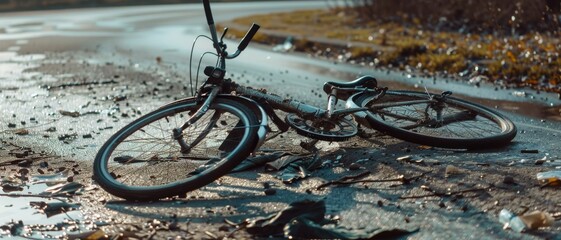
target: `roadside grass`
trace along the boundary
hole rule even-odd
[[[309,52],[315,56],[335,58],[345,61],[376,67],[390,67],[405,70],[413,70],[429,74],[443,73],[456,75],[467,80],[473,77],[483,75],[495,83],[512,87],[528,86],[536,89],[561,93],[561,45],[559,33],[550,33],[530,32],[523,34],[508,34],[462,33],[458,31],[436,31],[419,24],[403,21],[403,22],[375,20],[362,21],[358,13],[344,9],[333,8],[328,10],[305,10],[292,12],[250,16],[236,19],[222,25],[230,27],[229,38],[241,38],[245,33],[245,29],[254,22],[263,26],[254,40],[258,42],[272,45],[280,43],[290,35],[294,38],[294,51]]]

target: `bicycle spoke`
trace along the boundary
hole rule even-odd
[[[218,164],[219,160],[238,147],[248,129],[253,128],[258,125],[249,125],[231,112],[213,109],[209,109],[200,119],[185,129],[179,136],[189,147],[189,151],[183,153],[178,140],[174,137],[173,130],[183,125],[189,115],[182,113],[172,113],[143,126],[133,133],[122,140],[120,144],[112,152],[107,168],[113,175],[118,177],[118,181],[133,186],[141,186],[160,185],[177,181],[204,171]]]
[[[416,100],[407,96],[390,96],[386,98],[382,98],[379,103],[371,104],[372,112],[376,114],[379,119],[396,127],[428,135],[439,136],[445,136],[455,138],[463,138],[467,139],[484,137],[500,133],[501,129],[491,120],[472,112],[457,106],[446,103],[434,107],[429,104],[441,104],[431,100]],[[438,106],[444,107],[440,110],[442,116],[439,121],[437,112],[434,108]]]

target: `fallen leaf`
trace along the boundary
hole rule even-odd
[[[45,189],[45,193],[46,192],[53,194],[60,194],[64,193],[73,194],[84,187],[85,186],[81,184],[76,182],[70,182],[68,183],[61,183]]]
[[[14,131],[14,134],[19,135],[28,135],[29,133],[30,132],[26,129],[18,129]]]
[[[59,113],[64,116],[68,116],[73,117],[75,118],[80,116],[81,115],[80,113],[76,111],[72,111],[71,113],[71,111],[59,110]]]
[[[545,212],[537,210],[532,212],[524,214],[525,215],[520,216],[520,218],[525,224],[528,228],[529,229],[537,229],[541,227],[544,227],[551,226],[555,220],[551,215],[546,212]]]
[[[95,231],[91,231],[82,233],[74,234],[68,234],[66,238],[70,240],[76,240],[80,239],[85,240],[91,240],[107,238],[107,235],[101,230],[97,230]]]
[[[451,165],[448,165],[446,168],[445,173],[445,177],[450,177],[450,176],[459,174],[463,171],[459,168]]]
[[[47,203],[47,202],[42,201],[40,202],[30,202],[30,205],[35,208],[38,209],[49,217],[62,213],[70,211],[79,209],[80,205],[81,204],[73,204],[65,202],[51,202]]]

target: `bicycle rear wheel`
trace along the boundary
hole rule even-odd
[[[442,102],[436,104],[435,95],[422,92],[404,91],[387,91],[383,97],[375,101],[373,95],[367,93],[356,96],[353,100],[356,105],[370,108],[365,117],[371,127],[386,134],[397,138],[415,143],[445,148],[470,149],[497,147],[507,144],[516,136],[516,128],[510,120],[495,111],[477,104],[447,96]]]
[[[194,114],[200,107],[194,98],[184,100],[172,103],[145,115],[127,125],[111,137],[100,149],[94,161],[94,178],[103,189],[116,196],[129,200],[154,200],[179,195],[199,188],[208,184],[226,174],[250,154],[257,142],[256,133],[259,124],[255,115],[247,106],[233,100],[218,97],[205,115],[182,132],[180,137],[173,131],[186,122],[190,115]],[[180,146],[178,139],[182,139],[184,147]]]

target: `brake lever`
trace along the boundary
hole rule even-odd
[[[223,43],[223,40],[227,33],[229,29],[227,27],[225,28],[224,29],[224,30],[220,38],[220,42]]]

